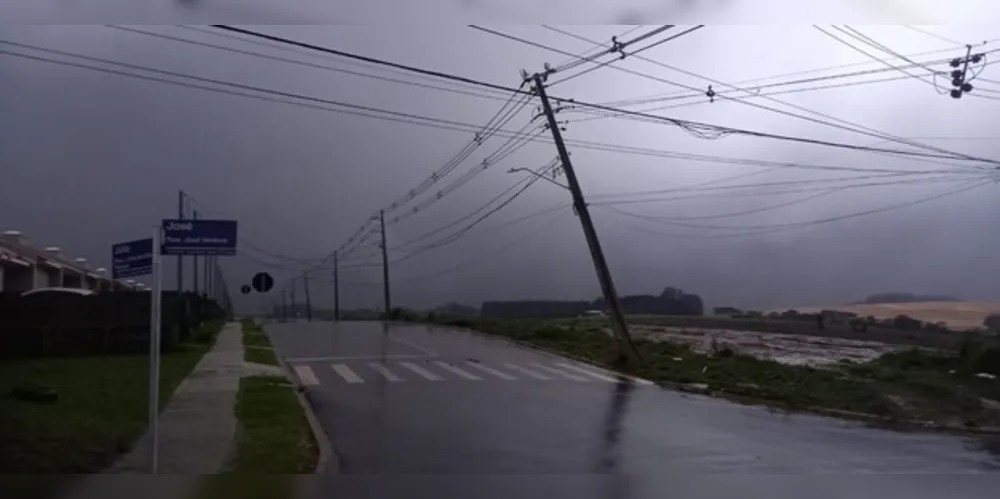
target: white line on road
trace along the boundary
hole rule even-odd
[[[533,378],[540,380],[551,380],[551,378],[540,373],[534,371],[511,363],[508,363],[504,366],[512,370],[526,375]]]
[[[348,356],[311,357],[290,358],[286,358],[286,362],[293,363],[325,362],[332,361],[363,360],[417,359],[421,359],[429,357],[434,357],[437,355],[411,354],[388,354],[386,355],[370,355]]]
[[[581,367],[566,363],[559,363],[555,366],[566,369],[581,373],[592,377],[598,379],[609,382],[618,382],[619,379],[599,373],[588,370]]]
[[[483,379],[446,362],[442,361],[435,361],[434,364],[441,368],[451,372],[459,376],[469,380],[477,381],[481,381]]]
[[[532,366],[546,371],[554,373],[571,380],[582,382],[587,382],[588,379],[571,373],[566,371],[542,365],[538,363],[531,363]]]
[[[442,378],[411,362],[401,362],[400,365],[431,381],[442,381]]]
[[[318,385],[319,382],[312,369],[308,366],[295,366],[294,370],[301,384],[307,386],[311,386]]]
[[[470,361],[465,364],[473,368],[502,379],[510,381],[516,380],[517,378],[477,362]]]
[[[349,383],[363,383],[363,380],[351,369],[347,365],[341,364],[333,364],[332,367],[342,378]]]
[[[391,340],[398,342],[420,351],[427,355],[436,357],[439,356],[435,351],[431,350],[409,340],[404,339],[391,336],[390,337]]]
[[[370,367],[391,382],[401,382],[405,380],[391,371],[385,366],[381,364],[372,362],[368,363],[369,367]]]
[[[577,365],[574,369],[581,371],[594,371],[592,375],[596,375],[596,373],[600,373],[605,376],[614,378],[615,383],[616,382],[622,379],[629,379],[640,385],[654,385],[656,384],[652,381],[625,374],[612,371],[588,364],[581,365]],[[565,364],[567,367],[573,364]]]

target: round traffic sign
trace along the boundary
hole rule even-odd
[[[250,293],[251,291],[251,287],[248,285],[243,285],[241,288],[241,293],[245,295]]]
[[[253,289],[261,293],[265,293],[273,287],[274,283],[272,276],[265,272],[259,272],[253,276],[252,283]]]

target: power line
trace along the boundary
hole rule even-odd
[[[146,31],[130,27],[111,25],[106,25],[109,28],[137,34],[231,52],[281,62],[339,73],[368,78],[411,86],[494,100],[505,101],[505,97],[495,94],[486,94],[410,81],[355,71],[328,65],[313,63],[246,50],[164,34]]]
[[[790,107],[845,124],[850,126],[841,125],[799,114],[794,113],[744,100],[734,100],[742,104],[773,112],[840,129],[874,137],[888,139],[913,147],[955,155],[960,155],[968,159],[979,159],[974,157],[919,143],[906,140],[881,131],[826,114],[771,97],[764,97],[768,100]],[[635,55],[637,59],[671,70],[748,93],[752,92],[729,84],[646,57]],[[614,69],[656,81],[696,91],[701,89],[648,74],[619,67],[612,67]],[[559,31],[574,38],[595,44],[599,43],[585,37],[561,30]],[[718,97],[729,99],[727,95]],[[560,52],[557,48],[551,50]]]
[[[582,101],[552,97],[557,101],[574,103],[578,105],[606,111],[616,112],[637,117],[641,117],[690,130],[694,129],[711,130],[727,134],[741,134],[750,136],[803,143],[871,152],[887,152],[900,155],[929,157],[943,159],[957,159],[953,157],[888,149],[874,148],[849,144],[748,130],[696,122],[620,109]],[[465,77],[406,65],[319,46],[244,29],[223,25],[213,25],[219,28],[248,35],[332,54],[419,73],[496,89],[529,93],[525,91],[501,85],[480,81]],[[1000,165],[1000,161],[986,160],[992,164]]]
[[[966,44],[957,41],[953,39],[947,38],[915,26],[909,25],[903,25],[904,28],[917,32],[944,42],[953,44],[961,46]]]
[[[684,234],[671,235],[659,233],[659,235],[687,238],[691,237],[722,238],[739,237],[768,234],[782,231],[834,222],[886,212],[929,202],[951,196],[987,185],[994,181],[989,180],[964,185],[956,189],[905,202],[843,215],[807,221],[781,224],[734,227],[698,226],[691,224],[685,226],[696,228],[743,230],[752,229],[759,229],[761,230],[741,233],[714,235],[700,235]],[[604,207],[609,211],[623,213],[619,210]],[[666,225],[680,225],[680,223],[671,223],[660,221]],[[649,233],[658,234],[650,231]]]

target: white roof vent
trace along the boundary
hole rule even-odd
[[[61,248],[57,246],[49,246],[44,248],[45,252],[55,253],[59,253],[61,250]]]
[[[0,239],[1,239],[20,245],[24,246],[28,244],[28,241],[25,235],[21,232],[17,230],[6,230],[0,234]]]

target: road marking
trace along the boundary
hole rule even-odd
[[[403,367],[408,369],[429,380],[434,381],[442,381],[442,378],[411,362],[402,362],[399,364]]]
[[[420,351],[429,356],[435,357],[439,356],[435,351],[431,350],[409,340],[394,337],[390,335],[390,339],[403,344]]]
[[[295,366],[294,370],[301,384],[307,386],[311,386],[318,385],[319,382],[312,369],[308,366]]]
[[[551,380],[551,378],[542,374],[511,363],[508,363],[504,366],[517,372],[524,374],[539,380]]]
[[[611,382],[619,382],[620,379],[609,376],[599,373],[588,370],[581,367],[566,363],[559,363],[555,366],[581,373],[604,381]]]
[[[367,363],[370,367],[391,382],[401,382],[405,380],[398,376],[382,364],[371,362],[373,363]]]
[[[359,360],[365,361],[369,360],[412,359],[421,359],[429,357],[434,357],[437,355],[415,354],[387,354],[385,355],[370,355],[348,356],[309,357],[289,358],[284,359],[289,363],[302,363],[321,362],[336,361]]]
[[[335,371],[349,383],[363,383],[363,380],[351,369],[347,365],[343,364],[333,364],[332,367]]]
[[[483,379],[457,367],[446,362],[442,361],[435,361],[434,364],[441,368],[449,371],[459,376],[469,380],[478,381]]]
[[[571,380],[582,382],[587,382],[589,379],[562,370],[542,365],[538,363],[531,363],[532,366],[546,371],[554,373]]]
[[[511,381],[518,379],[514,377],[477,362],[470,361],[465,364],[473,368],[492,375],[499,378]]]
[[[573,369],[581,371],[586,371],[593,370],[593,374],[590,372],[587,374],[596,375],[596,373],[600,373],[605,376],[613,378],[613,381],[617,382],[623,379],[628,379],[640,385],[655,385],[655,382],[629,375],[608,370],[603,368],[586,364],[588,365],[579,365]],[[567,364],[565,365],[569,366],[572,364]]]

